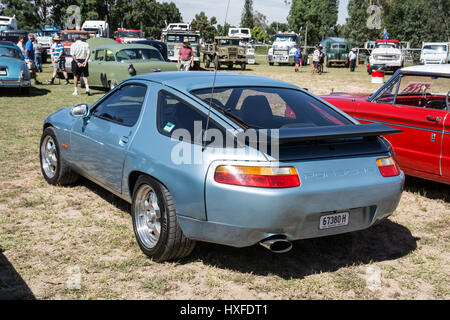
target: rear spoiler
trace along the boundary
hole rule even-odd
[[[257,131],[257,135],[267,135],[267,141],[275,140],[281,143],[299,141],[312,141],[343,138],[362,137],[371,137],[390,134],[401,133],[402,131],[398,129],[392,128],[383,124],[371,123],[372,124],[352,125],[343,125],[314,127],[296,128],[281,128],[276,130],[270,129],[265,130],[259,129],[254,129]]]

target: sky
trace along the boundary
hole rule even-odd
[[[202,11],[209,17],[215,16],[217,19],[219,24],[224,24],[228,0],[157,0],[160,2],[174,2],[179,9],[185,22],[191,22],[195,15]],[[286,23],[290,7],[289,5],[285,5],[283,0],[253,0],[253,9],[263,14],[267,17],[269,24],[272,22],[279,22]],[[235,26],[239,25],[244,2],[243,0],[230,0],[230,5],[227,18],[228,23]],[[338,24],[343,24],[347,15],[347,5],[349,0],[340,0],[339,5]]]

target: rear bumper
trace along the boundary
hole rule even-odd
[[[30,87],[31,85],[31,81],[29,80],[0,80],[0,87],[13,87],[17,88],[24,87]]]
[[[382,178],[377,167],[364,165],[365,158],[357,161],[349,159],[345,165],[355,166],[352,170],[343,169],[334,172],[332,177],[327,177],[328,170],[341,160],[328,160],[328,168],[320,165],[322,161],[318,161],[321,171],[311,171],[310,164],[296,166],[298,172],[305,172],[299,175],[302,185],[296,188],[272,189],[241,187],[219,184],[213,181],[212,174],[208,174],[206,192],[207,221],[198,220],[179,215],[178,221],[186,237],[197,240],[239,247],[250,246],[272,235],[283,235],[289,240],[294,240],[321,237],[366,229],[394,212],[400,200],[404,182],[403,171],[398,177]],[[320,217],[337,212],[349,212],[349,225],[322,230],[319,227]],[[354,165],[359,163],[359,167]]]

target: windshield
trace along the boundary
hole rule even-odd
[[[40,35],[44,37],[52,37],[58,33],[57,31],[40,31]]]
[[[236,39],[233,40],[229,39],[219,39],[218,42],[219,45],[223,45],[225,46],[229,45],[238,46],[240,45],[240,40]]]
[[[345,49],[346,47],[346,45],[344,44],[332,44],[331,48],[334,49]]]
[[[275,42],[295,42],[296,37],[292,36],[276,36],[275,38]]]
[[[376,45],[375,43],[375,48],[399,48],[399,44],[395,43],[377,43]]]
[[[447,51],[447,46],[445,45],[425,45],[423,48],[423,53],[446,53]]]
[[[307,94],[297,90],[281,88],[237,87],[232,88],[215,88],[214,95],[211,101],[214,107],[225,113],[230,114],[230,118],[241,119],[248,127],[273,129],[342,125],[351,124],[351,122],[319,100]],[[211,88],[192,91],[192,93],[209,105],[211,95]]]
[[[138,31],[118,31],[118,37],[121,38],[140,38],[140,32]]]
[[[189,40],[190,44],[197,43],[198,43],[199,36],[195,36],[189,35],[191,36],[181,35],[168,35],[167,38],[167,42],[170,43],[183,43],[184,39],[186,38]]]
[[[83,28],[84,31],[87,31],[91,33],[96,33],[100,30],[97,28]]]
[[[159,51],[155,49],[146,49],[135,48],[131,49],[127,49],[121,50],[118,52],[116,54],[117,61],[137,60],[160,61],[164,61]]]
[[[85,41],[89,39],[89,34],[85,33],[82,33],[73,32],[69,33],[62,33],[62,41],[65,42],[74,42],[78,40],[80,40]]]
[[[10,57],[14,58],[21,59],[23,60],[24,58],[22,54],[19,50],[13,48],[7,47],[0,47],[0,57]]]

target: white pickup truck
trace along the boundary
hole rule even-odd
[[[422,46],[421,54],[420,59],[421,64],[445,64],[449,63],[450,59],[449,43],[445,42],[424,42]]]
[[[377,40],[369,58],[369,62],[368,71],[370,75],[373,69],[380,65],[384,66],[386,71],[395,71],[403,67],[404,63],[404,56],[402,52],[400,42],[397,40]]]

